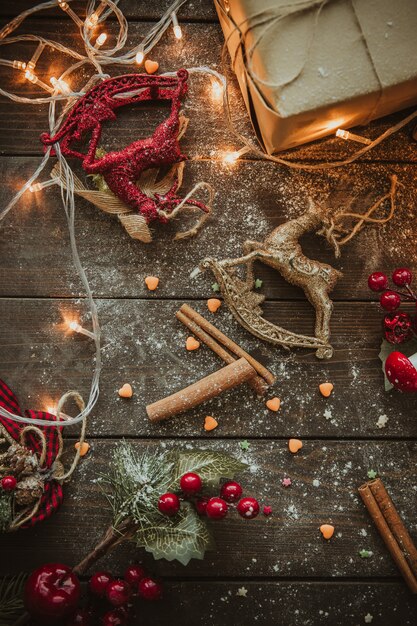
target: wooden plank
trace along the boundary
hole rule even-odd
[[[327,626],[333,624],[339,626],[363,625],[365,616],[370,615],[377,626],[390,626],[397,624],[403,626],[414,626],[416,615],[416,600],[401,583],[349,583],[251,582],[226,582],[196,582],[166,583],[164,600],[159,603],[138,603],[138,615],[146,623],[157,623],[163,626],[171,626],[173,614],[182,626],[205,626],[209,623],[218,624],[238,624],[242,626],[270,626],[275,623],[284,626]],[[247,597],[238,596],[238,591],[243,588],[247,590]]]
[[[271,413],[247,386],[234,390],[185,414],[156,425],[149,422],[145,412],[145,405],[171,394],[222,366],[220,360],[204,346],[195,352],[185,352],[185,341],[188,333],[174,317],[183,300],[148,301],[130,300],[98,300],[98,306],[103,335],[101,391],[99,400],[90,418],[89,434],[99,436],[218,437],[341,437],[356,438],[417,437],[414,394],[385,393],[378,354],[380,342],[380,313],[373,305],[341,303],[336,304],[332,325],[335,356],[328,362],[319,361],[312,353],[300,350],[291,354],[250,337],[223,308],[213,318],[202,301],[193,302],[195,308],[215,321],[218,326],[277,375],[277,381],[270,391],[269,397],[276,395],[283,401],[279,413]],[[67,335],[60,329],[63,314],[80,313],[84,327],[91,327],[81,301],[14,299],[2,301],[0,308],[0,374],[16,392],[25,407],[41,409],[56,402],[63,393],[74,388],[88,398],[92,373],[93,345],[87,337]],[[269,319],[300,332],[311,332],[313,321],[309,306],[303,303],[268,303],[266,310]],[[121,400],[116,391],[125,381],[132,384],[135,394],[131,401]],[[219,427],[208,435],[202,428],[205,415],[213,415],[219,420]],[[327,380],[334,382],[335,390],[329,399],[322,398],[317,385]],[[384,429],[377,426],[380,416],[387,416],[388,421]]]
[[[312,440],[305,441],[302,452],[291,456],[284,441],[250,441],[248,453],[241,451],[238,441],[180,443],[176,440],[166,442],[161,447],[158,441],[136,441],[132,444],[139,450],[162,450],[175,446],[218,449],[242,458],[249,464],[249,469],[239,477],[246,494],[256,496],[262,505],[271,505],[274,513],[266,519],[261,513],[254,521],[243,520],[233,510],[223,521],[211,524],[217,547],[215,551],[208,553],[203,561],[191,561],[186,567],[174,562],[154,561],[152,556],[142,550],[133,550],[131,544],[123,544],[102,560],[100,566],[119,574],[133,558],[139,558],[157,576],[178,577],[187,580],[197,577],[253,579],[259,577],[273,578],[334,579],[345,578],[362,580],[398,576],[398,572],[356,492],[357,486],[367,479],[367,471],[372,468],[381,475],[412,536],[416,538],[415,499],[412,494],[417,483],[417,471],[415,461],[417,442],[396,442]],[[31,569],[44,562],[77,563],[95,544],[111,520],[110,507],[103,493],[99,477],[107,468],[115,442],[91,439],[91,453],[82,461],[71,483],[66,486],[66,497],[62,509],[53,518],[31,529],[0,537],[1,560],[0,575]],[[324,522],[333,523],[336,529],[334,537],[329,543],[320,536],[319,527]],[[292,479],[291,487],[283,488],[280,482],[285,475]],[[363,559],[358,554],[362,548],[373,552],[371,558]]]
[[[213,105],[210,96],[210,78],[191,78],[189,97],[184,103],[184,112],[191,119],[184,146],[191,157],[207,158],[225,149],[236,149],[238,142],[228,129],[219,104]],[[182,67],[208,66],[221,71],[220,59],[224,40],[219,23],[188,23],[183,26],[184,36],[180,44],[176,41],[171,33],[162,39],[151,56],[159,61],[161,73]],[[8,100],[0,99],[0,133],[2,137],[1,150],[2,154],[40,154],[39,134],[47,127],[47,105],[35,106],[31,109],[24,105],[14,104],[12,109]],[[116,136],[118,146],[132,142],[132,128],[146,136],[151,133],[157,122],[154,110],[148,107],[139,117],[136,107],[128,107],[119,113],[119,119],[105,135],[106,147],[113,148]],[[411,136],[411,128],[405,128],[361,159],[365,161],[416,162],[416,145]],[[332,138],[286,152],[281,156],[297,161],[317,161],[342,158],[351,154],[357,148],[350,142]],[[57,20],[33,20],[22,25],[20,32],[33,32],[82,51],[75,29],[65,19]],[[27,82],[20,73],[8,68],[1,68],[0,75],[3,89],[30,97],[46,94]],[[240,131],[255,139],[236,81],[232,81],[231,104],[234,118]],[[49,76],[61,73],[68,62],[62,55],[43,53],[37,67],[37,74],[48,82]],[[408,112],[401,112],[371,123],[366,129],[357,129],[358,132],[374,138],[405,116]],[[25,60],[31,57],[34,45],[26,44],[2,48],[2,57]],[[132,22],[129,27],[128,46],[136,45],[149,29],[149,22]],[[106,67],[112,75],[136,70],[136,67]],[[72,80],[72,86],[79,89],[86,81],[86,75]],[[115,25],[108,23],[108,33],[116,35]]]
[[[382,228],[369,226],[343,249],[340,261],[335,259],[332,251],[323,238],[312,235],[303,238],[302,244],[307,256],[332,264],[344,273],[333,292],[334,300],[376,299],[367,286],[368,273],[377,270],[391,272],[395,267],[409,264],[415,256],[415,196],[417,188],[417,173],[414,165],[391,165],[371,164],[350,166],[347,170],[321,174],[296,173],[269,163],[245,162],[230,170],[217,162],[187,162],[182,193],[188,191],[200,180],[207,180],[216,190],[213,217],[196,238],[173,241],[174,231],[184,229],[185,223],[180,217],[174,226],[155,226],[153,244],[145,245],[131,239],[115,217],[107,215],[81,199],[76,200],[76,229],[80,255],[96,297],[126,297],[155,298],[146,288],[143,278],[150,274],[161,277],[156,297],[209,297],[214,280],[211,274],[203,274],[191,281],[189,274],[207,255],[219,258],[241,256],[243,242],[247,239],[262,240],[273,228],[304,211],[310,196],[320,206],[362,212],[389,189],[389,175],[396,173],[401,183],[398,194],[398,209],[394,219]],[[27,192],[3,223],[2,262],[0,269],[0,296],[72,296],[85,295],[72,263],[65,217],[58,188],[49,188],[36,194]],[[0,159],[0,205],[4,207],[18,188],[36,169],[39,159],[17,157],[4,158]],[[304,300],[303,291],[290,285],[276,272],[258,264],[256,273],[264,282],[262,290],[268,299],[285,299]],[[49,167],[41,179],[48,179]],[[193,213],[192,221],[199,216]]]

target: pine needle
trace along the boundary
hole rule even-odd
[[[0,625],[3,626],[14,623],[18,618],[24,609],[23,593],[26,580],[26,574],[21,573],[16,576],[5,578],[0,581]]]

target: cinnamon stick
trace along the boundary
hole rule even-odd
[[[233,363],[237,358],[228,353],[217,341],[202,329],[198,324],[188,317],[182,312],[182,311],[178,311],[176,314],[177,319],[183,323],[198,339],[204,343],[223,360],[227,364]],[[257,375],[253,379],[249,379],[248,383],[258,395],[265,395],[269,385],[266,382],[261,376]]]
[[[152,404],[147,406],[146,409],[149,419],[153,422],[161,421],[170,417],[188,410],[220,394],[224,391],[232,388],[256,376],[256,371],[243,357],[222,368],[188,387]]]
[[[275,376],[260,363],[212,324],[188,305],[184,304],[180,307],[180,311],[223,345],[229,350],[240,358],[245,358],[262,378],[271,386],[275,381]]]
[[[409,540],[415,551],[414,545],[406,530],[400,517],[380,480],[368,482],[358,488],[359,493],[383,540],[409,588],[413,593],[417,593],[417,571],[407,559],[407,555],[415,553],[412,548],[410,552]],[[403,549],[405,535],[409,538],[405,540],[408,549]],[[400,542],[396,537],[401,538]],[[394,534],[392,529],[396,529]]]

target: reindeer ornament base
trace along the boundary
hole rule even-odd
[[[333,353],[333,349],[330,343],[330,321],[333,305],[329,295],[337,281],[342,274],[331,266],[308,258],[303,253],[298,240],[302,235],[319,227],[322,222],[322,217],[318,209],[311,204],[309,210],[304,214],[277,227],[263,242],[247,241],[243,244],[244,256],[234,259],[219,261],[209,258],[203,260],[199,267],[203,270],[210,269],[215,277],[226,304],[239,323],[247,330],[260,339],[288,348],[297,347],[316,349],[316,356],[321,359],[330,359]],[[294,333],[271,323],[262,316],[261,304],[265,297],[253,291],[254,283],[253,262],[258,260],[276,270],[290,283],[302,288],[307,298],[316,311],[315,335],[311,336]],[[242,280],[234,273],[237,265],[247,265],[246,280]]]

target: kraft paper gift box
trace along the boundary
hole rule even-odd
[[[410,106],[417,104],[417,0],[214,0],[237,78],[254,128],[266,151],[270,154],[317,139],[332,133],[338,128],[346,128],[367,123],[371,120]]]

